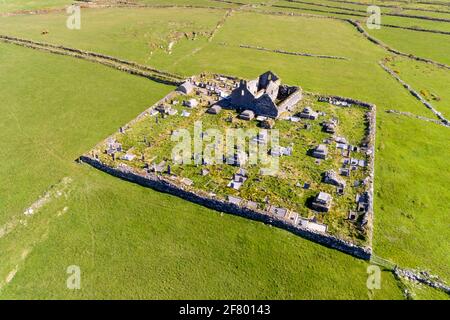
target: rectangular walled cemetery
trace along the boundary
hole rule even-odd
[[[175,90],[146,110],[78,159],[118,177],[174,195],[219,211],[242,216],[286,229],[303,237],[364,259],[369,259],[371,254],[374,144],[375,105],[354,99],[303,92],[300,87],[284,84],[275,73],[268,71],[256,79],[248,80],[213,74],[193,76]],[[234,145],[240,136],[244,145]],[[181,141],[185,149],[180,149]]]

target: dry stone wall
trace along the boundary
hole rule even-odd
[[[425,121],[430,122],[447,127],[450,127],[447,125],[438,120],[432,119],[414,114],[413,113],[395,110],[389,109],[391,110],[386,110],[386,113],[395,114],[409,117],[414,118]]]
[[[57,54],[64,55],[87,60],[98,63],[135,75],[145,77],[154,81],[170,85],[178,85],[184,81],[183,77],[147,66],[138,64],[137,63],[114,57],[89,51],[66,47],[61,45],[56,45],[45,43],[3,35],[0,35],[0,41],[14,44],[34,49],[48,51]]]
[[[265,51],[283,54],[310,57],[321,58],[328,59],[349,60],[348,58],[339,56],[323,55],[311,54],[307,53],[295,52],[283,51],[285,50],[272,49],[256,46],[242,44],[238,47],[243,48],[252,49],[254,50]]]
[[[169,193],[184,199],[218,211],[228,213],[263,222],[284,229],[302,237],[320,244],[343,252],[364,260],[370,260],[372,252],[371,246],[373,210],[372,194],[373,196],[374,153],[370,154],[368,164],[370,172],[369,191],[370,195],[369,200],[369,209],[366,214],[365,219],[367,220],[366,227],[370,236],[369,239],[369,245],[365,247],[359,246],[352,243],[329,234],[317,232],[302,226],[292,224],[291,221],[271,215],[268,211],[247,206],[246,202],[238,205],[212,195],[202,190],[195,190],[176,180],[173,180],[166,176],[160,175],[153,173],[143,175],[128,167],[111,168],[90,155],[83,155],[78,160],[119,178],[139,184],[162,192]],[[319,97],[343,101],[368,108],[369,112],[367,113],[369,125],[367,139],[368,145],[373,148],[375,136],[375,105],[354,99],[336,96],[331,96],[315,95]],[[126,125],[126,127],[137,121],[149,111],[149,109],[143,112],[136,118]],[[172,99],[173,92],[157,102],[160,103]],[[230,77],[225,75],[219,75],[217,76]]]
[[[195,191],[180,183],[176,183],[168,178],[155,174],[148,174],[144,176],[132,171],[132,169],[112,168],[89,156],[81,156],[78,160],[119,178],[139,184],[143,186],[152,188],[161,192],[168,193],[217,211],[224,212],[262,222],[284,229],[302,237],[320,244],[343,252],[364,260],[370,260],[372,251],[370,247],[362,247],[328,234],[324,234],[313,231],[300,226],[296,226],[287,221],[268,214],[268,212],[258,209],[246,207],[245,205],[237,205],[224,200],[213,197],[205,192]]]
[[[424,284],[436,289],[441,290],[446,293],[450,295],[450,287],[435,277],[434,277],[427,272],[423,271],[407,270],[408,269],[394,268],[394,274],[398,277],[407,279],[407,280]]]
[[[444,125],[449,126],[450,126],[450,124],[449,120],[444,117],[441,112],[438,111],[416,91],[408,84],[399,77],[396,73],[386,66],[381,62],[380,61],[380,66],[394,78],[417,99],[429,109],[441,120]]]
[[[368,148],[370,150],[367,155],[368,159],[369,178],[368,185],[368,192],[369,196],[368,201],[368,209],[362,220],[362,225],[367,229],[369,236],[369,245],[372,246],[373,227],[374,211],[373,204],[374,186],[375,168],[374,164],[375,158],[375,149],[376,127],[376,105],[374,104],[351,98],[334,95],[328,95],[313,93],[307,93],[314,96],[322,101],[339,101],[348,103],[350,105],[356,105],[367,109],[366,116],[367,124],[368,124],[365,138],[363,142]]]
[[[345,20],[353,25],[358,31],[359,32],[370,41],[379,46],[380,46],[386,50],[395,54],[409,58],[414,60],[423,62],[431,64],[448,69],[450,69],[450,66],[445,64],[434,61],[429,59],[423,58],[410,54],[405,53],[390,47],[386,44],[368,34],[360,24],[359,22],[349,19]]]

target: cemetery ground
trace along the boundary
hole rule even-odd
[[[165,103],[157,104],[135,122],[121,127],[120,131],[99,144],[86,155],[97,158],[100,162],[112,168],[130,168],[144,177],[147,171],[174,178],[183,185],[183,180],[192,184],[183,187],[202,192],[212,192],[215,198],[227,200],[230,196],[237,200],[252,201],[254,206],[267,209],[273,207],[294,212],[285,214],[285,219],[292,218],[293,224],[297,225],[297,214],[306,219],[311,219],[327,227],[327,232],[359,245],[370,246],[371,238],[371,221],[367,226],[363,222],[365,214],[357,211],[357,196],[370,191],[368,157],[360,150],[351,153],[351,159],[357,163],[344,165],[350,173],[347,179],[340,174],[344,159],[344,147],[362,145],[368,133],[366,114],[372,113],[369,109],[355,105],[344,107],[318,101],[317,97],[307,95],[280,119],[275,120],[274,129],[278,130],[280,151],[271,144],[271,129],[263,129],[256,119],[250,121],[239,119],[237,111],[223,109],[217,114],[208,114],[207,94],[199,91],[199,95],[194,92],[188,95],[177,93]],[[191,139],[188,144],[193,152],[194,140],[199,134],[203,137],[202,154],[211,154],[215,160],[221,153],[226,159],[225,163],[214,163],[198,154],[205,163],[178,163],[172,153],[181,140],[176,137],[180,129],[188,129]],[[252,164],[250,159],[243,160],[241,165],[232,165],[226,150],[226,129],[239,129],[253,134],[246,133],[243,155],[249,153],[250,143],[266,150],[263,158]],[[329,212],[321,214],[311,209],[311,201],[321,191],[332,195],[332,208]],[[334,171],[338,179],[345,184],[341,193],[335,185],[323,183],[325,171]],[[311,156],[310,152],[319,145],[325,145],[328,149],[327,159],[318,159]],[[320,115],[316,119],[302,119],[298,116],[305,108],[310,108]],[[336,120],[335,135],[325,132],[323,124],[329,122]],[[204,83],[212,81],[219,86],[223,81],[215,81],[213,74],[202,77]],[[275,157],[279,164],[273,174],[263,174],[273,166]],[[208,136],[208,129],[220,130],[221,137]],[[185,105],[189,100],[202,101],[194,108]],[[157,112],[157,108],[164,105],[169,114]],[[196,123],[201,125],[201,132],[196,132],[194,128]],[[242,177],[232,178],[236,172],[242,172]],[[348,219],[350,210],[356,214],[354,218]],[[245,179],[243,183],[235,182]],[[334,137],[341,140],[337,143]],[[110,150],[111,143],[115,148]],[[116,152],[118,145],[121,151]]]
[[[120,298],[369,298],[365,284],[367,263],[300,238],[284,231],[242,218],[220,214],[185,201],[122,181],[88,167],[75,164],[73,160],[174,89],[97,65],[68,57],[61,57],[0,43],[0,56],[3,135],[1,172],[0,207],[1,238],[0,293],[2,298],[89,298]],[[85,10],[82,30],[77,34],[57,25],[66,23],[64,13],[0,18],[0,33],[100,52],[189,76],[205,71],[230,74],[251,79],[264,71],[273,69],[286,83],[300,85],[304,90],[356,98],[377,104],[377,126],[375,172],[375,213],[373,245],[375,254],[405,267],[426,269],[449,282],[448,171],[449,147],[448,128],[410,117],[385,113],[390,108],[430,118],[435,116],[378,66],[378,62],[391,54],[368,41],[349,24],[331,19],[264,15],[253,12],[234,12],[210,40],[199,31],[213,30],[226,11],[204,9],[125,9],[117,9]],[[448,70],[409,60],[394,62],[391,68],[418,90],[428,90],[430,101],[442,112],[446,113]],[[403,30],[388,44],[399,49],[446,63],[446,52],[444,36]],[[24,212],[54,184],[58,188],[63,177],[70,177],[72,182],[62,196],[49,202],[33,215],[25,216]],[[349,57],[348,62],[292,56],[240,48],[240,43],[276,49]],[[374,298],[402,298],[402,285],[388,272],[383,272],[382,290],[374,292]],[[161,27],[175,20],[182,30],[184,24],[201,34],[194,40],[186,36],[176,43],[169,54],[168,45],[172,40],[170,28]],[[83,291],[70,291],[65,288],[66,267],[78,263],[83,271]],[[439,291],[414,285],[412,290],[416,298],[449,298]],[[143,25],[147,14],[150,22],[161,16],[156,24]],[[414,73],[415,67],[426,72],[424,78]],[[103,25],[108,25],[100,32],[88,32]],[[271,34],[276,41],[254,34]],[[390,35],[398,29],[380,29]],[[51,30],[46,37],[40,33],[46,29]],[[423,36],[425,41],[408,41]]]

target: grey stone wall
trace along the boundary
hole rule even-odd
[[[144,77],[152,80],[158,82],[170,85],[178,85],[185,81],[181,76],[147,66],[138,64],[134,62],[121,59],[106,55],[88,51],[40,42],[14,37],[4,35],[0,35],[0,39],[1,41],[18,45],[34,49],[48,51],[57,54],[64,55],[87,60],[105,65],[127,73]]]
[[[190,190],[187,186],[181,184],[177,184],[165,177],[154,174],[149,174],[145,176],[140,175],[130,170],[125,170],[117,168],[111,168],[97,160],[88,156],[81,156],[78,160],[119,178],[139,184],[166,193],[172,194],[181,198],[201,205],[217,211],[228,213],[266,223],[289,231],[302,237],[320,244],[343,252],[364,260],[370,260],[372,251],[370,247],[361,247],[328,234],[322,234],[299,226],[295,226],[286,220],[275,217],[262,210],[240,206],[234,204],[221,199],[215,198],[204,192]]]
[[[373,228],[374,210],[373,206],[374,186],[375,168],[374,164],[375,160],[375,149],[376,127],[376,105],[374,104],[351,98],[333,95],[326,95],[314,93],[308,93],[319,99],[335,100],[342,101],[365,108],[368,110],[365,115],[368,124],[365,138],[362,144],[366,144],[368,148],[371,152],[367,155],[368,159],[368,168],[369,172],[368,189],[367,191],[369,195],[368,204],[368,209],[362,220],[362,224],[369,234],[369,246],[372,247]]]
[[[407,269],[395,268],[394,273],[397,277],[404,278],[410,281],[421,283],[442,291],[450,295],[450,287],[435,277],[424,271],[408,270]]]
[[[395,110],[389,109],[391,110],[386,110],[386,113],[395,114],[409,117],[414,118],[425,121],[437,124],[442,126],[449,127],[450,127],[449,125],[446,125],[442,122],[438,120],[432,119],[414,114],[413,113]]]
[[[381,46],[383,48],[388,51],[401,56],[407,57],[414,60],[423,62],[431,64],[448,69],[450,69],[450,66],[445,64],[441,63],[428,59],[419,57],[412,54],[408,54],[397,50],[391,47],[377,39],[368,34],[363,28],[360,24],[359,22],[349,19],[345,20],[353,25],[360,33],[370,41],[377,45]]]
[[[286,99],[279,104],[278,108],[278,112],[280,115],[280,113],[285,111],[288,110],[299,102],[302,98],[302,89],[299,87],[297,87],[295,91],[296,92],[291,93]]]
[[[310,57],[321,58],[328,59],[349,60],[348,58],[339,56],[325,55],[321,55],[313,54],[298,52],[292,52],[276,49],[270,49],[262,47],[242,44],[238,47],[243,48],[257,50],[261,51],[265,51],[283,54]]]
[[[394,78],[417,99],[424,105],[429,109],[441,120],[444,125],[449,126],[450,124],[449,120],[444,117],[441,112],[438,111],[416,91],[408,84],[399,77],[396,73],[386,66],[381,62],[379,62],[379,65],[388,73]]]

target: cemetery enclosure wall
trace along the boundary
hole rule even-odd
[[[362,247],[328,234],[324,234],[313,231],[300,226],[295,226],[286,220],[270,215],[265,211],[234,204],[197,191],[190,190],[184,185],[175,183],[167,178],[154,174],[150,174],[143,176],[133,171],[116,168],[112,168],[89,156],[81,156],[77,161],[86,163],[96,168],[119,178],[139,184],[146,187],[149,187],[161,192],[172,194],[181,198],[201,205],[217,211],[228,213],[262,222],[284,229],[302,237],[320,244],[343,252],[364,260],[370,260],[372,249],[369,247]]]

